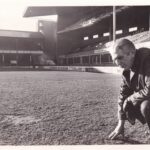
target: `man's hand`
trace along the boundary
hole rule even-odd
[[[127,99],[126,99],[123,104],[123,111],[126,112],[132,104],[132,102]]]
[[[125,121],[123,120],[119,120],[118,124],[113,132],[109,135],[109,139],[113,140],[114,139],[119,135],[122,134],[123,138],[124,136],[124,125]]]

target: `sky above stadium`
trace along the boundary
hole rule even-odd
[[[0,30],[2,29],[9,30],[13,30],[32,31],[37,31],[37,17],[23,18],[23,14],[24,14],[27,7],[30,6],[73,6],[91,6],[100,5],[98,6],[107,5],[116,5],[115,0],[105,0],[105,4],[102,0],[62,0],[0,0]],[[129,0],[124,1],[125,0],[118,0],[120,1],[119,5],[127,5],[127,1]],[[47,16],[46,19],[56,20],[56,16],[50,17],[51,16]],[[129,1],[129,3],[130,5],[135,4],[139,4],[137,0],[136,1],[132,0],[133,3],[130,2],[130,0]],[[146,2],[144,4],[146,5],[148,1],[144,1]],[[142,2],[143,4],[143,1]]]
[[[24,18],[23,16],[27,7],[30,6],[44,6],[51,5],[50,0],[42,0],[44,1],[38,0],[4,0],[0,0],[0,31],[1,29],[8,30],[14,30],[31,31],[37,31],[37,22],[38,18],[36,17]],[[48,16],[44,17],[40,17],[40,18],[52,20],[56,20],[56,16]]]

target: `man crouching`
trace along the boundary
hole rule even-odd
[[[147,124],[150,130],[150,49],[144,48],[136,49],[133,43],[127,39],[121,39],[115,44],[114,49],[112,53],[112,57],[114,61],[119,67],[123,68],[122,78],[122,82],[120,88],[120,94],[118,102],[118,123],[115,129],[109,136],[110,139],[114,139],[120,134],[124,135],[124,128],[125,120],[127,120],[133,125],[135,124],[135,120],[137,119],[143,124],[147,123]]]

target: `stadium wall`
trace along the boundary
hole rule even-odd
[[[46,70],[53,71],[71,71],[82,72],[86,72],[101,73],[108,73],[117,74],[121,74],[122,72],[122,70],[116,66],[104,66],[106,67],[100,66],[44,66],[46,67],[42,66],[38,68],[42,68]]]

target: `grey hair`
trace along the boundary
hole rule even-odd
[[[118,49],[123,51],[123,52],[127,54],[131,52],[134,53],[135,53],[136,49],[135,46],[130,40],[126,39],[122,39],[118,41],[117,41],[115,45],[114,46],[114,51],[117,51]]]

